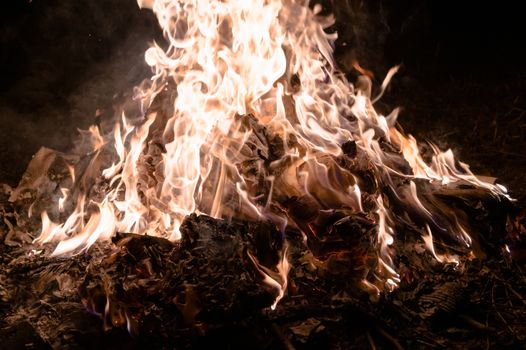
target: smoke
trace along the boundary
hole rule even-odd
[[[0,59],[0,94],[0,181],[13,185],[17,183],[32,155],[42,146],[64,151],[70,148],[79,128],[85,128],[94,122],[96,113],[111,114],[112,104],[118,103],[116,93],[130,95],[133,87],[149,76],[149,70],[144,63],[144,52],[153,38],[160,37],[155,20],[149,11],[141,11],[134,0],[76,1],[64,1],[54,0],[44,1],[34,0],[30,2],[17,1],[12,7],[3,6],[0,33],[0,44],[2,48]]]

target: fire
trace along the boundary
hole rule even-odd
[[[364,213],[362,198],[366,181],[350,167],[342,166],[342,160],[367,163],[376,177],[367,192],[373,196],[378,265],[363,278],[364,286],[374,294],[395,288],[399,282],[392,246],[396,239],[394,223],[397,219],[384,192],[388,187],[425,219],[429,235],[423,238],[431,253],[440,261],[457,261],[450,256],[436,254],[433,244],[432,228],[440,227],[470,246],[470,237],[458,217],[444,217],[439,223],[428,204],[421,201],[415,181],[422,179],[440,187],[460,182],[484,189],[496,196],[505,196],[505,188],[478,179],[463,162],[458,166],[451,151],[442,152],[434,146],[430,163],[425,161],[414,138],[405,135],[395,127],[398,109],[384,117],[372,106],[381,96],[397,70],[393,68],[382,83],[379,95],[370,97],[371,81],[367,76],[361,77],[361,88],[355,88],[335,66],[332,55],[336,35],[323,31],[334,22],[333,18],[320,16],[320,5],[310,9],[306,0],[139,0],[139,6],[151,8],[157,17],[167,42],[166,48],[155,43],[145,54],[146,63],[152,68],[153,75],[148,83],[136,88],[136,99],[143,105],[142,115],[124,115],[109,133],[94,126],[87,133],[92,148],[86,156],[89,165],[71,167],[71,188],[62,188],[57,206],[63,211],[70,207],[66,220],[54,224],[47,211],[42,212],[42,231],[36,243],[58,242],[53,255],[77,253],[87,249],[98,240],[110,239],[117,231],[162,236],[174,241],[180,238],[179,227],[186,216],[195,211],[218,218],[240,217],[250,220],[269,220],[282,230],[289,226],[301,228],[306,225],[288,211],[285,203],[292,198],[304,198],[320,210],[344,208],[353,213]],[[255,257],[249,255],[267,283],[279,291],[278,301],[286,292],[289,264],[285,245],[276,271],[260,265]],[[347,141],[356,145],[356,159],[343,153],[342,147]],[[102,196],[89,191],[95,183],[105,189]],[[406,191],[396,193],[395,182],[407,182]]]

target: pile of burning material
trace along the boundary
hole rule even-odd
[[[390,334],[395,331],[406,339],[416,339],[428,325],[463,310],[457,318],[483,330],[491,328],[465,310],[466,291],[478,288],[483,274],[499,279],[500,274],[520,271],[511,256],[520,252],[525,219],[500,185],[471,173],[467,165],[456,161],[451,151],[443,152],[432,145],[424,155],[414,137],[405,135],[396,125],[398,109],[383,117],[373,107],[398,69],[391,69],[374,99],[370,79],[363,75],[353,86],[336,68],[331,55],[335,35],[323,31],[334,23],[330,17],[320,16],[320,6],[309,8],[308,1],[292,0],[240,1],[198,1],[155,0],[138,2],[154,10],[166,37],[166,46],[154,44],[145,55],[155,75],[136,90],[135,101],[140,108],[125,108],[113,118],[98,117],[96,125],[82,133],[74,150],[66,154],[43,148],[35,155],[17,189],[3,188],[4,239],[0,293],[5,313],[4,338],[20,323],[28,324],[41,343],[59,347],[65,344],[90,345],[94,324],[116,334],[110,342],[123,340],[120,331],[130,333],[146,343],[193,347],[202,339],[228,339],[234,329],[246,329],[263,349],[277,345],[288,347],[339,339],[341,348],[362,341],[400,347],[401,343]],[[494,343],[512,335],[512,342],[520,339],[520,333],[505,320],[509,330],[491,336]],[[340,336],[337,322],[347,327],[364,318],[352,338]],[[490,269],[480,262],[490,256],[505,259],[510,264]],[[505,293],[523,304],[522,293],[503,283]],[[425,335],[419,344],[451,345],[439,337],[430,340]],[[418,319],[422,327],[400,330]],[[493,306],[503,297],[491,291]],[[480,300],[485,300],[486,288],[479,289]]]

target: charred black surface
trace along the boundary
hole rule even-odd
[[[444,348],[516,347],[524,343],[526,280],[522,269],[526,260],[524,238],[526,233],[524,212],[479,198],[478,215],[473,216],[472,223],[483,228],[479,233],[483,238],[478,257],[462,259],[460,265],[438,263],[425,248],[421,239],[424,229],[407,220],[399,220],[395,244],[401,281],[398,289],[374,301],[360,287],[360,281],[374,264],[372,218],[348,216],[343,212],[326,213],[324,221],[325,233],[307,247],[301,235],[294,231],[286,232],[291,269],[287,294],[274,312],[268,309],[278,292],[266,284],[248,254],[254,255],[260,263],[271,269],[276,263],[285,238],[270,224],[263,222],[223,221],[204,216],[191,215],[183,222],[181,243],[171,243],[165,239],[131,234],[118,234],[111,244],[97,244],[86,253],[66,258],[50,258],[22,246],[24,235],[14,234],[9,245],[1,244],[0,285],[0,341],[15,348],[58,348],[87,349],[96,347],[127,348],[200,348],[219,344],[223,347],[266,349],[375,347],[380,349],[397,348]],[[1,206],[5,220],[12,220],[16,209],[3,194]],[[437,253],[451,252],[452,248],[437,241]],[[515,252],[510,256],[503,248],[503,241]],[[0,223],[3,233],[10,228],[5,223]]]

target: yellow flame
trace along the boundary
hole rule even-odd
[[[442,263],[452,263],[456,265],[460,263],[458,256],[454,255],[444,254],[440,254],[436,253],[433,241],[433,237],[432,232],[429,226],[430,225],[426,225],[426,229],[428,233],[428,235],[422,237],[425,243],[426,247],[432,254],[435,258],[438,261]]]
[[[76,206],[66,221],[60,224],[53,223],[46,212],[42,212],[42,231],[37,243],[59,241],[54,254],[74,253],[87,249],[97,240],[108,239],[119,231],[156,235],[175,240],[180,238],[179,228],[184,217],[193,212],[203,213],[216,217],[240,216],[245,218],[270,220],[282,229],[291,221],[278,206],[292,196],[309,197],[323,209],[345,207],[357,213],[363,212],[361,178],[336,162],[344,156],[340,145],[349,141],[355,142],[359,152],[380,176],[374,181],[387,181],[391,177],[426,180],[442,185],[462,181],[486,189],[496,195],[504,195],[505,188],[479,180],[463,162],[458,170],[452,151],[442,152],[432,145],[434,155],[428,165],[421,156],[415,138],[403,135],[395,126],[398,108],[387,116],[379,115],[372,103],[381,97],[398,68],[391,69],[382,84],[379,95],[371,101],[369,78],[363,77],[364,89],[355,89],[335,67],[331,52],[337,35],[323,31],[334,23],[333,17],[320,17],[321,7],[317,5],[310,9],[306,0],[138,0],[139,7],[153,9],[165,36],[168,46],[153,44],[145,54],[145,61],[152,69],[153,75],[149,83],[136,88],[136,95],[144,108],[144,117],[124,116],[110,134],[101,134],[100,128],[91,127],[87,133],[92,148],[89,169],[101,169],[94,174],[80,173],[72,167],[70,171],[76,190],[70,189],[68,198]],[[377,220],[378,265],[373,283],[364,281],[366,289],[377,291],[394,288],[399,282],[390,247],[395,239],[390,210],[377,190],[372,194]],[[267,283],[280,290],[276,302],[284,295],[289,265],[284,249],[277,273],[261,266],[252,258]],[[97,177],[107,179],[104,196],[90,195],[89,180]],[[396,162],[401,156],[382,151],[383,140],[390,142],[411,168],[411,174]],[[412,204],[427,212],[416,194],[416,186],[411,182]],[[430,229],[426,242],[437,259],[448,260],[434,253]],[[109,153],[114,155],[114,161],[103,170],[102,166]],[[464,241],[469,242],[469,236],[462,230]]]
[[[264,282],[270,286],[277,290],[278,294],[270,308],[274,310],[279,302],[284,296],[286,292],[288,284],[288,280],[287,276],[290,269],[290,265],[287,258],[288,246],[285,244],[284,248],[279,261],[276,267],[277,272],[265,266],[261,265],[255,256],[248,251],[248,255],[251,260],[254,264],[257,270],[261,273],[264,278]]]

